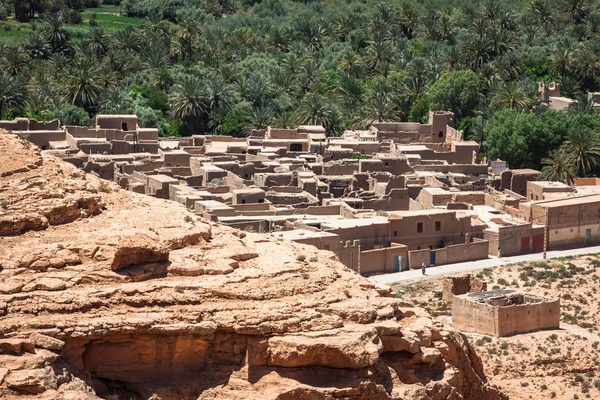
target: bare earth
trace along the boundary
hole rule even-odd
[[[527,262],[481,270],[472,273],[488,281],[488,289],[507,287],[549,297],[561,297],[561,330],[540,331],[500,339],[477,334],[465,333],[470,343],[476,348],[484,363],[486,374],[492,383],[497,385],[512,399],[596,399],[600,398],[600,338],[599,333],[600,315],[599,311],[600,297],[598,290],[600,259],[598,254],[574,258],[570,257],[546,261]],[[450,308],[441,301],[442,277],[406,282],[393,287],[400,292],[398,296],[430,311],[446,323],[451,325]]]
[[[0,165],[8,165],[0,184],[0,398],[73,399],[262,399],[496,399],[505,398],[486,382],[481,362],[463,335],[441,322],[433,321],[425,311],[393,297],[391,292],[345,268],[332,253],[311,247],[204,223],[179,204],[127,192],[113,184],[82,173],[72,166],[28,147],[12,135],[0,132]]]

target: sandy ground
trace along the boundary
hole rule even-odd
[[[478,334],[465,333],[470,341],[476,348],[485,365],[486,373],[492,383],[498,385],[512,399],[600,399],[600,339],[598,327],[600,323],[600,294],[598,290],[600,279],[600,255],[566,257],[545,262],[524,262],[471,272],[488,282],[488,289],[510,288],[548,297],[561,297],[561,329],[541,331],[504,338],[496,338]],[[426,277],[419,280],[397,284],[393,287],[398,291],[397,296],[425,308],[433,315],[451,323],[451,306],[441,301],[442,277]]]

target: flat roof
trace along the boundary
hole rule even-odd
[[[390,219],[399,219],[404,217],[419,216],[430,215],[451,214],[455,214],[457,210],[435,209],[428,209],[426,210],[402,211],[394,211],[390,212]]]
[[[600,202],[600,194],[591,194],[593,195],[571,197],[557,200],[544,201],[543,203],[537,203],[538,206],[545,208],[559,207],[571,205],[575,204],[590,203]]]
[[[326,221],[321,224],[322,229],[332,229],[351,228],[355,227],[368,226],[378,224],[387,224],[389,220],[385,217],[368,217],[370,218],[348,219],[342,219],[330,221]]]
[[[272,235],[274,236],[281,237],[288,240],[296,240],[314,238],[320,238],[327,237],[329,238],[334,237],[338,237],[338,235],[330,232],[318,231],[313,231],[305,229],[297,229],[293,230],[278,232],[273,232]]]

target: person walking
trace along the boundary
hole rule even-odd
[[[422,275],[426,275],[426,266],[425,262],[423,262],[421,267],[422,273]]]
[[[499,258],[503,257],[501,255],[501,249],[499,246],[498,251],[498,258]]]

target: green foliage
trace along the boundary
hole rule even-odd
[[[60,119],[61,123],[66,125],[93,126],[92,120],[86,111],[83,109],[74,105],[66,104],[56,109],[54,113],[54,117]]]
[[[246,135],[246,122],[248,118],[248,114],[242,110],[238,109],[234,109],[229,112],[225,118],[220,131],[221,135],[228,135],[236,137],[242,137]]]
[[[431,88],[429,92],[429,97],[432,110],[445,110],[454,112],[457,119],[473,116],[476,109],[480,101],[480,94],[484,87],[484,80],[474,72],[470,70],[458,70],[445,73]]]
[[[494,159],[499,158],[506,161],[511,168],[523,167],[528,168],[540,169],[542,164],[542,158],[552,150],[558,148],[565,140],[569,134],[581,129],[591,132],[597,131],[600,127],[600,115],[571,115],[566,113],[554,111],[546,111],[539,114],[518,112],[506,109],[495,114],[486,126],[486,144],[490,158]]]
[[[428,95],[424,95],[410,108],[410,112],[408,118],[408,122],[418,122],[422,123],[426,121],[431,107],[429,97]]]

